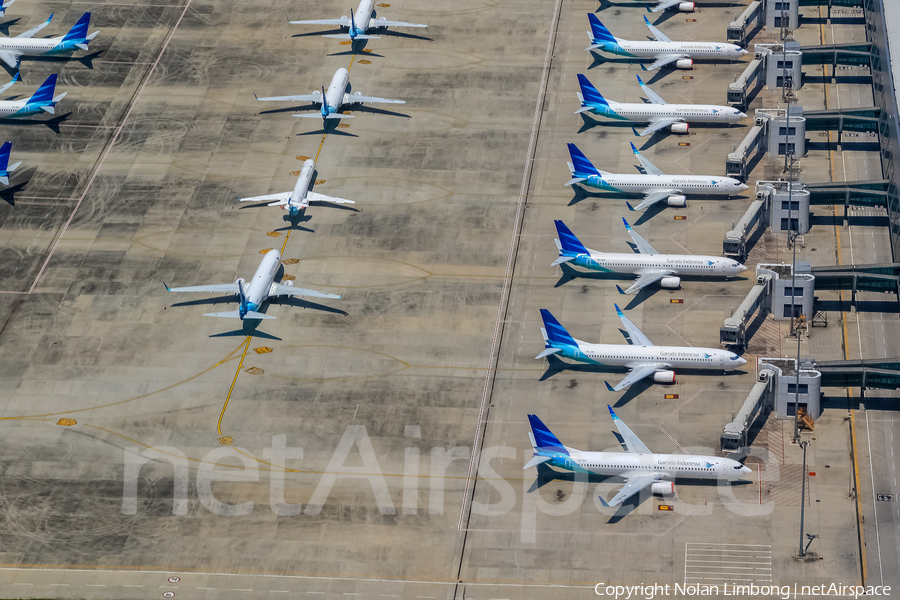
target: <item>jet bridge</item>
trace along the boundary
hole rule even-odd
[[[748,446],[748,435],[751,424],[764,407],[768,411],[772,409],[771,395],[774,371],[769,369],[759,370],[757,381],[737,414],[733,416],[733,421],[725,426],[721,436],[721,450],[738,450]]]
[[[838,361],[813,361],[813,367],[822,374],[822,385],[828,387],[860,387],[861,397],[865,397],[865,389],[884,389],[893,390],[900,389],[900,358],[875,358],[871,359]]]
[[[746,347],[747,337],[746,329],[759,308],[763,315],[766,310],[766,295],[770,286],[771,276],[765,273],[757,275],[757,282],[735,312],[726,319],[720,329],[720,344],[735,346],[741,348]]]
[[[763,4],[762,0],[753,0],[735,22],[730,23],[727,29],[727,41],[742,46],[746,45],[748,29],[754,21],[758,21],[762,11],[761,9]]]
[[[727,102],[744,109],[748,104],[748,90],[753,83],[757,80],[764,69],[766,58],[765,54],[758,51],[753,59],[738,78],[733,82],[729,84],[727,94]]]
[[[726,163],[726,176],[735,178],[745,182],[748,176],[747,167],[750,159],[757,147],[762,148],[762,141],[764,138],[767,129],[769,114],[757,112],[754,125],[738,146],[727,156]]]
[[[750,206],[747,211],[732,229],[726,233],[723,242],[723,254],[743,262],[748,255],[747,243],[749,235],[757,223],[763,223],[763,217],[768,211],[769,195],[757,193],[757,199]],[[765,228],[764,224],[760,227]]]

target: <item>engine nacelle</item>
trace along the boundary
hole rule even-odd
[[[695,8],[695,2],[681,2],[678,6],[678,11],[683,12],[694,12]]]
[[[672,289],[680,287],[680,277],[674,276],[663,277],[660,281],[660,286],[664,288]]]
[[[682,122],[680,123],[676,123],[672,124],[669,128],[672,133],[685,134],[689,132],[689,124]]]
[[[688,69],[692,69],[693,65],[693,59],[678,59],[675,63],[675,67],[678,69],[682,69],[684,70]]]
[[[657,482],[652,484],[651,488],[652,494],[667,496],[671,496],[675,494],[674,482]]]
[[[672,195],[667,198],[667,203],[669,206],[682,207],[686,206],[686,196],[682,195]]]
[[[294,286],[294,282],[291,280],[289,280],[284,282],[284,285],[288,287],[292,287]]]
[[[654,372],[653,378],[654,382],[659,383],[675,383],[675,374],[673,371],[665,370]]]
[[[362,95],[360,91],[357,91],[352,95],[356,96],[360,96]]]

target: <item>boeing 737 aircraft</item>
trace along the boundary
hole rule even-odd
[[[5,16],[5,13],[9,6],[15,2],[17,0],[3,0],[0,4],[0,17],[1,17]]]
[[[239,198],[240,202],[255,202],[272,201],[268,206],[279,206],[286,210],[291,217],[298,216],[313,202],[322,203],[320,202],[339,204],[354,204],[354,201],[329,196],[311,191],[310,188],[315,170],[316,162],[308,158],[303,165],[294,188],[292,192],[284,192],[255,197]]]
[[[589,269],[606,273],[635,274],[638,278],[625,292],[617,285],[617,289],[624,294],[634,294],[649,285],[658,282],[662,288],[678,288],[681,282],[681,276],[700,276],[727,277],[734,276],[746,270],[745,266],[733,260],[721,257],[692,255],[661,255],[642,237],[633,230],[623,217],[623,222],[627,231],[633,240],[639,252],[625,254],[600,252],[586,248],[561,220],[554,220],[559,237],[556,242],[560,256],[551,266],[569,263]]]
[[[608,390],[617,392],[647,377],[652,377],[655,383],[675,383],[674,368],[728,371],[739,368],[748,361],[731,352],[708,348],[655,346],[623,313],[615,304],[617,313],[627,331],[631,341],[631,345],[611,344],[593,344],[574,339],[553,316],[547,309],[540,310],[544,326],[541,331],[545,341],[545,349],[535,359],[539,359],[555,354],[576,361],[609,367],[624,367],[630,370],[629,374],[614,387],[605,381]]]
[[[316,91],[307,95],[255,98],[260,101],[291,102],[308,102],[321,104],[320,112],[323,119],[338,119],[351,118],[354,116],[339,113],[341,106],[366,103],[385,103],[402,104],[406,101],[366,96],[361,95],[359,91],[352,94],[345,93],[350,79],[346,68],[339,68],[335,73],[327,91],[323,87],[322,92]],[[319,116],[315,114],[294,114],[295,117],[315,118]]]
[[[734,60],[748,53],[745,49],[733,44],[705,42],[681,42],[673,41],[650,23],[645,15],[644,22],[656,40],[634,41],[617,38],[601,23],[595,14],[588,13],[591,30],[588,34],[592,44],[586,50],[598,50],[624,57],[655,60],[650,66],[646,67],[641,63],[642,68],[651,71],[673,63],[676,69],[692,69],[694,59],[703,59],[712,60],[717,59]]]
[[[648,122],[649,126],[637,134],[643,137],[667,128],[673,133],[688,133],[690,122],[732,124],[736,123],[748,115],[729,106],[692,104],[670,104],[646,86],[638,75],[637,81],[652,103],[621,103],[605,99],[583,74],[577,74],[581,92],[577,94],[582,106],[575,114],[588,112],[617,120],[632,122]]]
[[[321,37],[355,40],[379,39],[379,36],[366,34],[368,30],[395,27],[424,28],[428,25],[385,20],[384,16],[378,19],[374,7],[374,0],[361,0],[356,13],[351,13],[351,17],[343,16],[337,19],[289,21],[290,24],[338,26],[348,29],[347,33],[329,34]]]
[[[55,114],[55,106],[67,93],[61,94],[55,97],[53,96],[58,75],[52,73],[31,97],[23,100],[7,101],[0,101],[0,118],[13,118],[32,115],[45,112],[51,115]],[[18,79],[18,73],[10,82],[0,87],[0,93],[12,86]]]
[[[277,318],[257,311],[265,301],[281,296],[306,296],[333,299],[341,299],[340,295],[293,287],[293,280],[282,284],[273,281],[278,270],[281,257],[279,250],[274,249],[266,253],[251,281],[247,282],[240,277],[233,283],[171,288],[164,283],[168,292],[186,292],[233,293],[238,296],[239,307],[237,311],[209,313],[204,316],[246,319],[274,319]]]
[[[663,200],[670,206],[677,206],[681,207],[686,205],[686,194],[701,195],[734,195],[746,190],[748,186],[733,178],[703,175],[693,176],[683,176],[667,175],[640,154],[632,143],[632,150],[646,172],[633,175],[617,174],[597,170],[574,144],[568,143],[571,161],[568,165],[573,178],[564,185],[570,186],[576,184],[585,188],[631,194],[643,194],[644,199],[635,207],[626,202],[630,211],[643,210]]]
[[[7,141],[0,148],[0,183],[7,186],[9,185],[9,177],[11,173],[21,165],[21,162],[17,162],[9,166],[9,162],[11,151],[11,142]]]
[[[78,50],[88,50],[88,44],[100,32],[87,33],[90,24],[91,12],[86,12],[66,35],[54,38],[42,39],[34,39],[33,36],[50,24],[53,14],[43,23],[15,37],[5,38],[0,38],[0,59],[12,68],[18,69],[22,56],[53,56],[73,53]]]
[[[608,404],[609,412],[624,442],[627,452],[587,452],[564,446],[536,415],[528,415],[532,431],[529,436],[533,449],[533,458],[525,465],[524,470],[543,464],[568,471],[620,477],[625,479],[625,484],[608,503],[600,496],[601,503],[608,507],[615,506],[650,486],[652,494],[675,495],[675,478],[726,480],[734,481],[752,473],[751,469],[734,460],[715,456],[654,454],[615,413]]]

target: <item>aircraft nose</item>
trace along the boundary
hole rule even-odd
[[[739,51],[739,55],[744,55],[748,54],[748,51],[746,49],[742,49]]]
[[[747,117],[747,114],[743,112],[739,112],[738,114],[739,118],[741,118],[742,119]]]
[[[743,466],[740,472],[743,474],[750,474],[752,473],[752,469],[748,468],[750,467]]]
[[[748,268],[744,265],[739,265],[739,272],[742,272],[747,270]]]
[[[737,360],[739,366],[741,366],[747,363],[748,362],[746,359],[740,358]]]
[[[743,191],[749,189],[749,186],[745,184],[739,184],[739,187],[741,191]]]

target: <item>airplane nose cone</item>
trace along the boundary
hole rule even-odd
[[[748,468],[750,467],[743,466],[741,470],[741,473],[744,474],[748,474],[752,473],[752,469]]]
[[[749,186],[745,184],[740,184],[739,187],[741,190],[742,191],[749,189]]]
[[[741,49],[739,53],[739,55],[744,55],[748,54],[748,51],[745,49]]]
[[[742,119],[747,117],[747,114],[743,112],[739,112],[738,114],[739,118],[741,118]]]
[[[739,366],[741,366],[747,363],[749,361],[745,360],[747,359],[739,358],[737,362],[738,362]]]
[[[739,272],[743,272],[747,270],[748,268],[744,265],[739,265]]]

